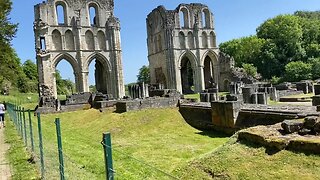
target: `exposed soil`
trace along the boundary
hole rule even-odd
[[[6,160],[5,155],[9,148],[10,147],[9,144],[5,143],[4,132],[4,128],[1,128],[0,131],[0,179],[3,180],[11,179],[11,174],[9,162]]]

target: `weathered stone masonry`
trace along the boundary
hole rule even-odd
[[[148,55],[150,71],[151,84],[162,83],[168,89],[176,89],[182,93],[187,93],[200,92],[210,86],[213,82],[218,85],[219,90],[226,91],[228,87],[231,78],[230,73],[233,64],[232,59],[221,54],[216,44],[216,37],[213,20],[213,15],[207,6],[202,4],[181,4],[174,10],[167,10],[162,6],[156,7],[148,16],[146,21],[147,25],[147,31]]]
[[[58,63],[63,59],[70,63],[74,72],[77,92],[89,92],[88,77],[90,61],[96,60],[95,73],[97,91],[107,94],[112,94],[116,99],[125,96],[122,63],[122,55],[120,37],[120,21],[113,15],[114,7],[114,0],[47,0],[35,6],[35,16],[34,27],[36,55],[39,78],[39,92],[41,97],[57,97],[55,74],[55,70]],[[90,17],[90,8],[94,9],[95,14],[94,18]],[[60,14],[62,12],[63,19],[59,19]],[[57,9],[63,9],[60,13]]]

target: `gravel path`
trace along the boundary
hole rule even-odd
[[[9,148],[9,144],[7,144],[5,143],[4,134],[4,128],[1,128],[0,131],[0,180],[6,180],[11,179],[11,173],[9,164],[5,157],[5,155],[7,151]]]

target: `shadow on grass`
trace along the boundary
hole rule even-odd
[[[195,133],[196,134],[204,136],[207,136],[213,138],[222,138],[231,137],[231,136],[225,133],[214,131],[203,131]]]
[[[273,155],[283,150],[281,149],[279,149],[275,147],[267,147],[261,144],[252,142],[245,140],[239,140],[238,142],[247,146],[251,148],[263,148],[261,147],[265,148],[265,153],[269,155]]]

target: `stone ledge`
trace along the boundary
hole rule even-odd
[[[320,136],[316,136],[312,135],[301,136],[296,133],[293,134],[283,135],[281,125],[280,123],[274,125],[268,126],[258,126],[242,130],[238,132],[238,140],[243,140],[258,144],[264,146],[268,148],[274,148],[280,150],[286,149],[288,150],[301,152],[315,154],[320,154]]]

